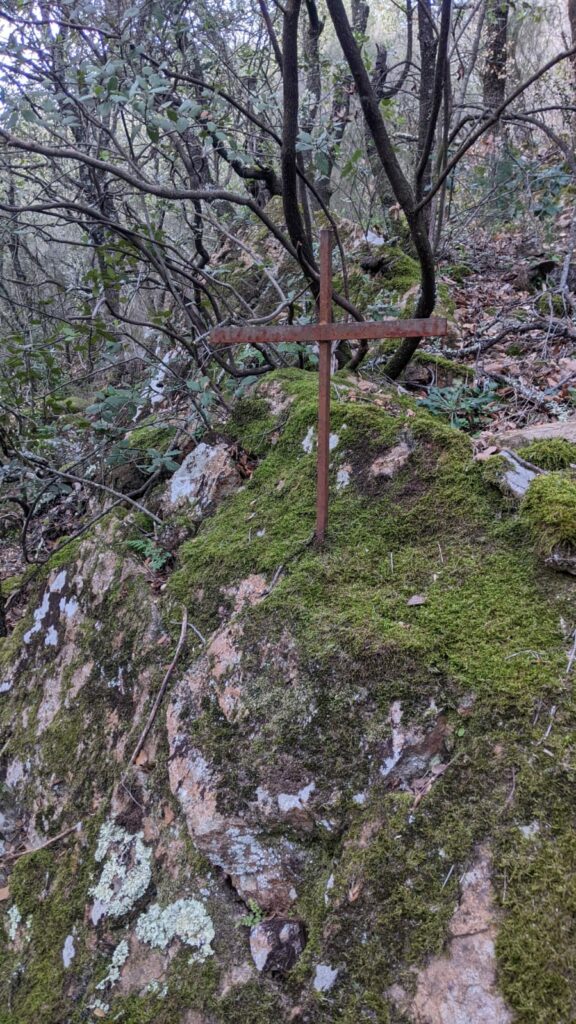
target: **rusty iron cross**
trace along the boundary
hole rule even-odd
[[[320,233],[320,284],[318,304],[318,323],[307,325],[222,327],[214,329],[211,336],[211,344],[221,346],[255,344],[271,344],[283,342],[319,344],[319,397],[317,455],[316,541],[322,543],[325,537],[328,519],[329,481],[330,395],[332,343],[339,340],[380,340],[385,338],[426,337],[444,336],[448,331],[445,318],[407,319],[394,319],[348,323],[332,322],[332,256],[333,238],[331,229],[322,229]]]

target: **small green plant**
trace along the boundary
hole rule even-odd
[[[127,545],[130,549],[135,551],[150,563],[150,567],[156,572],[161,571],[170,560],[172,556],[170,552],[156,544],[151,538],[128,540]]]
[[[472,430],[481,424],[484,414],[494,407],[497,400],[496,385],[490,382],[482,386],[477,386],[458,381],[451,385],[441,388],[436,386],[430,387],[426,398],[419,400],[419,404],[423,406],[434,414],[445,416],[449,419],[451,425],[463,429]]]
[[[248,905],[250,912],[242,917],[237,923],[237,927],[241,927],[243,926],[251,928],[261,923],[264,918],[264,913],[254,899],[248,899]]]
[[[141,471],[147,474],[152,474],[158,471],[165,471],[169,473],[175,472],[179,467],[179,463],[174,459],[180,455],[180,449],[172,449],[163,453],[156,449],[152,448],[148,448],[145,453],[146,462],[137,466]]]

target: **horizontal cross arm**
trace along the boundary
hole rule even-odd
[[[418,337],[438,337],[447,335],[447,322],[445,318],[432,317],[419,319],[395,319],[346,323],[339,322],[322,324],[314,323],[303,325],[269,326],[218,327],[212,332],[210,340],[212,345],[219,346],[241,344],[272,344],[284,342],[303,343],[344,340],[375,340],[389,338]]]

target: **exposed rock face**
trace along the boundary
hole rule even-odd
[[[286,839],[268,839],[260,830],[252,828],[240,814],[223,814],[218,807],[222,786],[218,773],[189,735],[188,722],[201,712],[204,701],[215,693],[222,713],[231,723],[241,712],[243,673],[241,665],[242,629],[239,616],[245,606],[258,604],[268,592],[264,577],[250,577],[239,584],[235,594],[235,609],[230,621],[211,638],[205,652],[174,689],[167,716],[168,737],[170,752],[169,778],[172,791],[182,806],[190,832],[198,846],[211,862],[226,873],[243,899],[255,899],[262,908],[278,912],[287,909],[297,896],[295,884],[299,872],[300,858],[297,848]]]
[[[262,839],[239,815],[225,815],[218,811],[218,778],[199,751],[186,746],[185,735],[177,730],[173,721],[169,720],[169,733],[172,750],[183,749],[183,754],[173,754],[170,765],[170,782],[172,790],[182,806],[189,829],[198,847],[214,866],[221,868],[230,878],[234,886],[244,900],[255,899],[263,909],[277,911],[288,908],[298,895],[294,884],[299,874],[298,850],[286,839]]]
[[[204,512],[209,506],[218,502],[233,492],[241,483],[241,477],[226,445],[222,444],[212,445],[201,442],[184,460],[172,477],[164,501],[164,507],[168,511],[191,506],[198,513]]]
[[[474,864],[461,880],[461,901],[449,925],[450,939],[446,955],[433,959],[417,976],[416,994],[411,1001],[397,985],[390,993],[394,1001],[407,1012],[414,1024],[511,1024],[513,1017],[496,988],[496,962],[494,946],[497,922],[491,878],[491,859],[488,847],[482,847]]]
[[[373,461],[370,470],[371,476],[376,479],[390,479],[396,475],[406,464],[410,457],[412,449],[407,443],[403,441]]]
[[[198,529],[175,553],[175,569],[156,575],[134,555],[132,513],[110,518],[39,573],[29,587],[29,602],[9,637],[0,639],[0,1024],[118,1021],[127,1024],[331,1024],[338,1020],[370,1024],[510,1024],[521,996],[524,1019],[547,1020],[541,992],[569,992],[550,1012],[550,1024],[572,1019],[571,890],[575,858],[570,763],[573,724],[565,673],[576,603],[569,579],[540,588],[541,568],[501,526],[509,509],[472,464],[469,441],[371,383],[342,377],[332,415],[338,444],[332,447],[333,511],[327,544],[321,550],[309,542],[314,518],[314,454],[301,446],[315,426],[317,392],[314,374],[293,374],[259,385],[247,408],[259,417],[229,439],[244,453],[255,437],[260,461],[246,485],[240,486],[226,446],[198,454],[189,496],[173,518],[169,498],[163,508],[168,531],[190,516]],[[488,844],[494,828],[494,886],[506,877],[505,915],[496,914]],[[130,759],[164,682],[167,688],[137,760]],[[188,614],[188,639],[177,648],[184,604]]]
[[[570,545],[566,544],[564,545],[557,545],[549,555],[545,559],[547,565],[554,570],[576,576],[576,550]]]

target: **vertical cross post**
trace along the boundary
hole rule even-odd
[[[343,341],[372,341],[384,338],[417,338],[446,336],[447,330],[446,319],[433,317],[401,320],[390,319],[382,321],[340,322],[334,323],[332,319],[332,259],[333,237],[329,228],[320,231],[320,268],[316,323],[308,324],[264,326],[246,325],[238,327],[220,326],[212,332],[211,342],[213,346],[273,344],[289,342],[296,344],[319,344],[319,404],[317,438],[317,487],[315,540],[320,545],[324,542],[328,519],[330,432],[330,401],[332,342]]]
[[[328,518],[330,413],[330,394],[332,341],[319,341],[319,400],[317,446],[317,483],[316,526],[315,537],[318,544],[324,543]],[[318,306],[318,319],[320,324],[332,323],[332,230],[323,228],[320,233],[320,286]]]

